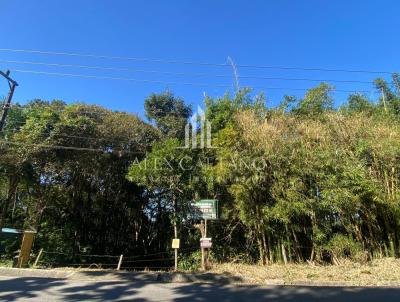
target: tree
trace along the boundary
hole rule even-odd
[[[185,105],[183,100],[174,96],[172,93],[167,91],[161,94],[151,94],[145,101],[145,109],[147,118],[151,121],[154,121],[156,125],[165,136],[169,138],[177,138],[182,139],[184,136],[184,131],[187,120],[191,115],[192,113],[190,106]]]
[[[381,95],[380,99],[380,103],[383,108],[386,112],[390,112],[399,116],[400,112],[400,97],[398,93],[399,81],[398,74],[393,74],[392,78],[393,84],[395,91],[392,91],[388,84],[384,79],[380,78],[374,80],[374,84],[376,88]]]
[[[351,94],[348,98],[348,104],[346,109],[347,109],[351,112],[370,112],[374,109],[374,105],[369,101],[367,97],[361,94]]]
[[[315,116],[320,114],[324,112],[333,110],[333,99],[330,92],[335,88],[325,83],[321,83],[320,85],[307,91],[304,97],[304,99],[300,100],[294,110],[297,114]]]

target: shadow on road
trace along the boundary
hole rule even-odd
[[[64,280],[43,278],[25,277],[20,278],[16,278],[4,280],[0,280],[0,301],[15,301],[19,299],[23,299],[34,298],[38,296],[37,294],[50,288],[57,287],[64,285]]]
[[[300,302],[305,301],[310,302],[317,301],[332,302],[349,301],[353,302],[386,301],[399,301],[400,293],[400,288],[359,288],[349,287],[345,288],[341,287],[316,287],[294,286],[268,286],[264,287],[254,286],[238,286],[234,287],[203,284],[199,285],[190,285],[177,286],[174,290],[177,297],[173,301],[216,301],[220,302],[231,301],[269,301],[273,302],[284,301],[293,301]]]
[[[399,301],[400,293],[400,288],[378,288],[308,287],[286,286],[269,286],[233,285],[225,279],[218,275],[209,275],[208,278],[215,278],[214,282],[208,284],[190,283],[166,283],[154,281],[154,275],[110,273],[106,276],[114,276],[113,281],[96,279],[105,276],[96,272],[87,272],[87,280],[69,279],[56,279],[33,277],[25,277],[11,278],[0,280],[0,301],[115,301],[216,301],[220,302],[229,301],[294,301],[298,302],[305,301],[309,302],[318,301],[330,302],[349,301],[355,302],[382,301]]]

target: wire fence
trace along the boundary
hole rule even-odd
[[[134,256],[114,255],[85,254],[75,253],[71,253],[60,251],[47,251],[42,249],[33,259],[34,263],[33,266],[37,268],[59,268],[64,267],[92,269],[106,269],[129,270],[172,270],[174,266],[173,250]],[[198,248],[179,249],[179,255],[200,249]]]

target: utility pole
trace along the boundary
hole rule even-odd
[[[0,71],[0,75],[4,77],[8,82],[9,86],[9,92],[6,101],[3,106],[2,115],[0,121],[0,133],[3,129],[3,128],[8,112],[9,109],[11,105],[11,101],[14,93],[15,87],[19,84],[15,81],[9,76],[10,72],[9,70],[4,73],[5,72]]]

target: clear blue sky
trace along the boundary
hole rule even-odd
[[[52,1],[0,0],[0,48],[69,52],[113,56],[122,56],[219,63],[225,63],[228,55],[239,65],[249,64],[350,69],[400,71],[399,51],[400,47],[400,2],[396,0],[342,0],[328,1],[318,0],[296,1],[292,0],[226,1],[205,0],[201,1],[174,0],[164,1],[106,1],[102,0],[90,1]],[[129,78],[170,82],[204,83],[208,86],[187,86],[179,84],[145,83],[37,75],[12,72],[20,84],[16,92],[15,100],[23,103],[32,98],[62,99],[68,102],[79,101],[99,104],[114,109],[143,113],[143,101],[148,94],[169,89],[194,105],[202,103],[203,93],[217,97],[234,86],[231,68],[205,66],[58,56],[23,53],[0,52],[0,60],[31,61],[64,64],[73,64],[186,73],[206,73],[211,75],[199,77],[144,73],[131,71],[93,70],[16,64],[0,62],[0,70],[15,69]],[[378,76],[373,74],[239,68],[239,75],[244,76],[283,77],[369,81]],[[300,90],[269,90],[268,87],[309,88],[318,83],[303,81],[264,80],[241,78],[241,86],[254,86],[266,93],[269,105],[274,105],[286,94],[303,95]],[[371,85],[356,83],[336,83],[337,89],[373,91]],[[346,93],[336,92],[337,105],[345,100]],[[0,95],[6,95],[6,85],[0,83]],[[214,77],[221,74],[228,77]]]

